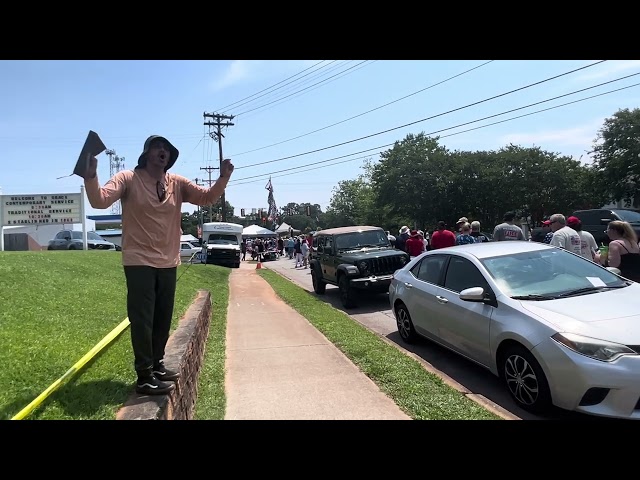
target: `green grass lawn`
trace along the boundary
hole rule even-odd
[[[126,318],[126,288],[120,253],[87,251],[44,251],[40,252],[0,252],[0,365],[0,419],[12,418],[66,372],[105,336]],[[47,398],[27,419],[114,419],[117,411],[132,392],[135,378],[129,328],[77,375]],[[224,341],[229,269],[215,265],[180,265],[172,330],[193,300],[198,289],[211,290],[214,304],[213,317],[206,353],[206,362],[199,382],[203,403],[196,406],[203,418],[221,418],[224,414]]]
[[[0,252],[0,361],[4,368],[0,370],[0,420],[12,418],[65,373],[103,338],[126,318],[126,289],[120,254],[113,252],[83,252],[46,251],[42,252]],[[388,344],[346,315],[270,270],[262,269],[257,272],[271,284],[279,296],[304,316],[344,353],[409,415],[415,419],[493,419],[497,417],[449,387],[414,360]],[[135,378],[129,328],[75,376],[61,386],[29,415],[26,419],[114,419],[117,411],[132,392]],[[212,292],[213,312],[204,361],[198,382],[198,396],[195,419],[224,419],[226,401],[224,384],[226,317],[229,291],[228,278],[231,270],[225,267],[193,264],[180,266],[172,331],[193,300],[198,289],[206,289]]]
[[[261,269],[257,272],[270,284],[281,298],[306,318],[368,376],[406,413],[413,419],[498,419],[500,418],[445,384],[441,379],[424,369],[420,363],[384,341],[341,311],[319,300],[315,296],[271,270]]]

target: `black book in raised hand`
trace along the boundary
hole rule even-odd
[[[83,177],[89,165],[89,157],[96,157],[107,149],[106,147],[96,132],[90,130],[74,169],[73,174]]]

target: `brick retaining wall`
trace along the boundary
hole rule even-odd
[[[197,384],[209,331],[212,304],[210,291],[199,290],[196,298],[180,321],[178,327],[168,340],[165,356],[165,363],[168,369],[180,370],[181,376],[176,385],[176,389],[168,395],[156,395],[146,396],[133,393],[118,412],[116,420],[189,420],[193,418],[197,393]]]

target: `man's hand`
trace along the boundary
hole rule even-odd
[[[220,176],[221,177],[226,177],[226,178],[230,177],[233,171],[234,171],[234,167],[230,159],[224,159],[221,165]]]
[[[97,158],[89,154],[87,154],[88,158],[88,163],[87,168],[83,176],[85,180],[93,178],[95,178],[97,174]]]

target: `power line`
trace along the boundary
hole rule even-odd
[[[237,104],[245,100],[253,97],[261,93],[271,89],[276,86],[303,73],[308,70],[309,70],[326,61],[327,60],[323,60],[287,78],[253,94],[243,98],[239,100],[216,110],[217,111],[221,111]],[[329,64],[336,62],[334,61],[330,62]],[[325,68],[327,65],[324,66],[320,68]]]
[[[309,72],[296,79],[290,81],[278,87],[271,91],[266,92],[251,99],[237,104],[232,108],[237,109],[242,106],[256,101],[260,98],[273,94],[279,95],[283,93],[282,91],[278,92],[277,91],[282,89],[289,85],[289,88],[285,89],[285,92],[291,90],[291,88],[296,88],[300,85],[306,83],[310,80],[323,75],[330,71],[332,71],[346,63],[350,63],[350,61],[342,61],[337,65],[330,67],[331,63],[332,64],[338,61],[334,60],[322,66],[315,70]],[[309,79],[302,81],[303,78],[308,76],[312,75]],[[303,82],[296,85],[290,85],[301,81]]]
[[[415,121],[351,140],[321,148],[289,156],[263,162],[237,167],[235,169],[245,168],[272,163],[298,157],[352,143],[396,130],[419,123],[451,113],[471,107],[501,97],[553,80],[584,69],[589,68],[606,61],[602,60],[589,65],[578,68],[522,87],[500,94],[460,107]]]
[[[274,97],[264,99],[262,102],[273,100],[272,102],[265,104],[259,105],[253,109],[258,110],[270,104],[281,102],[290,95],[286,95],[299,87],[310,84],[309,83],[347,65],[355,61],[350,60],[345,60],[331,67],[327,66],[326,70],[320,71],[320,69],[309,73],[313,75],[305,80],[298,79],[294,82],[300,82],[290,86],[281,91],[276,93],[277,98],[273,99]],[[270,92],[265,95],[270,95],[275,92]],[[293,95],[298,92],[294,92],[290,94]],[[248,106],[247,109],[252,107]]]
[[[183,163],[187,162],[190,157],[191,157],[198,147],[204,138],[205,138],[206,134],[203,134],[194,148],[189,155],[186,156],[182,161]]]
[[[272,101],[261,106],[249,109],[239,113],[235,116],[239,116],[253,111],[264,107],[292,96],[293,95],[302,92],[311,88],[314,86],[321,84],[336,76],[349,71],[364,63],[369,62],[376,62],[374,61],[365,60],[355,65],[350,67],[343,71],[326,78],[320,81],[286,96],[276,100]]]
[[[375,111],[393,104],[444,83],[471,72],[488,64],[495,60],[491,60],[486,62],[441,81],[433,84],[397,99],[369,110],[351,117],[312,131],[275,143],[237,154],[232,155],[230,156],[235,158],[243,155],[275,146],[295,140],[324,130],[333,127]]]
[[[270,106],[264,105],[255,109],[255,112],[244,117],[245,120],[254,116],[262,112],[256,110],[264,111],[275,107],[280,104],[290,101],[296,98],[309,93],[314,90],[318,89],[338,80],[343,77],[354,73],[359,70],[368,66],[377,61],[369,61],[370,63],[366,63],[353,67],[353,71],[343,71],[338,73],[334,78],[326,79],[326,82],[310,88],[308,90],[293,94],[291,96],[280,99]]]
[[[371,154],[345,160],[329,164],[324,164],[327,162],[363,153],[393,146],[397,142],[393,142],[388,144],[342,156],[314,162],[307,164],[277,171],[236,179],[236,182],[233,186],[263,181],[263,177],[293,170],[300,170],[295,172],[275,176],[278,177],[296,174],[320,168],[324,168],[360,159],[368,158]],[[543,109],[487,124],[438,137],[444,138],[491,126],[525,117],[588,100],[620,91],[633,87],[640,86],[640,82],[631,85],[608,91]],[[454,129],[501,115],[566,96],[574,93],[567,94],[525,106],[503,112],[432,132],[425,134],[428,136],[445,131]],[[588,88],[595,88],[604,84],[623,79],[631,76],[640,75],[640,72]],[[315,167],[303,170],[299,169],[313,165],[317,165]],[[259,179],[243,182],[241,181],[259,177]],[[323,165],[317,166],[318,163],[323,163]]]

